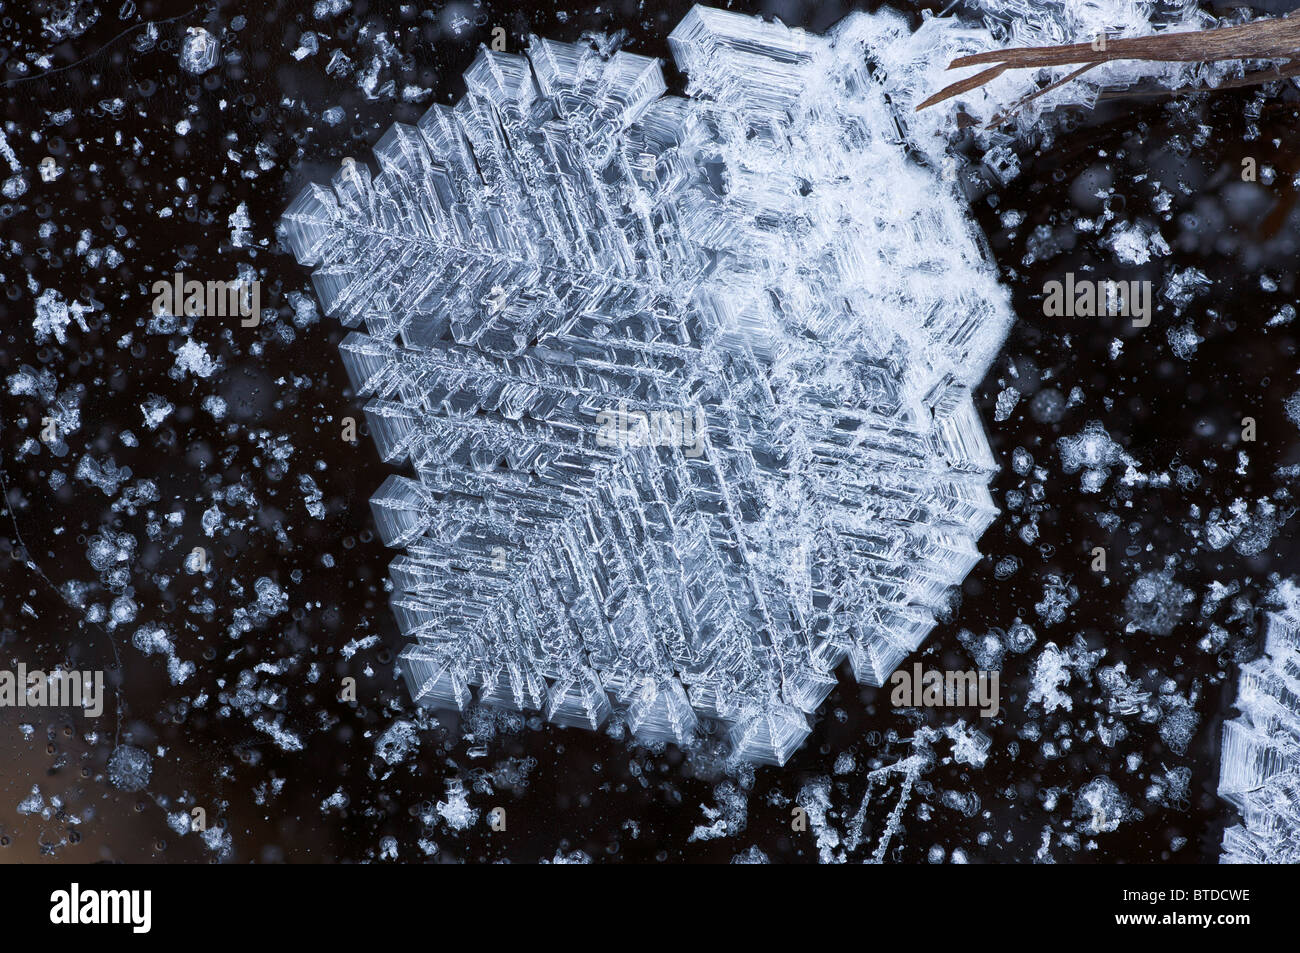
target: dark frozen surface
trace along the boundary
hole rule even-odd
[[[625,740],[493,711],[415,713],[393,671],[401,640],[385,600],[386,549],[375,539],[367,500],[389,472],[363,432],[355,446],[340,440],[341,418],[362,416],[338,358],[339,326],[316,314],[307,273],[277,247],[274,222],[307,181],[325,181],[345,155],[364,160],[383,129],[461,95],[460,72],[499,24],[516,50],[527,32],[573,40],[586,29],[627,29],[629,49],[666,57],[665,36],[689,6],[601,5],[599,14],[360,4],[318,20],[309,4],[245,4],[191,11],[183,5],[34,5],[3,18],[5,136],[18,167],[0,157],[0,177],[21,176],[27,189],[2,201],[0,380],[4,489],[11,512],[0,525],[0,667],[104,669],[118,690],[97,721],[58,711],[0,709],[0,842],[11,860],[325,861],[378,859],[393,844],[398,859],[537,861],[581,853],[595,860],[726,861],[755,849],[773,861],[808,861],[841,847],[790,828],[792,804],[815,804],[824,777],[831,825],[842,832],[862,804],[869,770],[915,755],[921,770],[884,857],[914,863],[960,850],[968,861],[1213,862],[1230,809],[1215,797],[1219,730],[1234,695],[1236,663],[1257,653],[1259,614],[1277,580],[1300,571],[1292,521],[1300,432],[1283,409],[1298,381],[1295,309],[1297,93],[1249,90],[1183,100],[1124,100],[1074,118],[1004,187],[974,177],[969,187],[1020,317],[978,400],[1001,464],[993,497],[1005,512],[980,541],[984,558],[916,659],[929,668],[1002,667],[1002,704],[986,765],[954,762],[950,738],[913,746],[920,725],[940,729],[970,712],[894,709],[885,689],[864,688],[842,674],[806,744],[785,767],[726,772],[716,752],[635,748]],[[1150,328],[1132,329],[1124,318],[1044,318],[1041,288],[1067,271],[1166,283],[1193,267],[1209,280],[1181,307],[1162,297]],[[254,329],[228,317],[151,329],[152,281],[179,271],[198,279],[233,279],[242,263],[258,272],[266,318]],[[1117,447],[1100,492],[1086,492],[1057,445],[1096,421]],[[1120,265],[1105,240],[1124,221],[1157,225],[1170,250],[1145,265]],[[870,857],[904,788],[897,774],[874,784],[851,860]],[[1030,700],[1031,675],[1050,642],[1069,655],[1068,709]],[[177,54],[187,27],[203,25],[220,41],[224,62],[199,77],[180,71]],[[33,329],[38,299],[49,291],[89,309],[58,338]],[[1144,700],[1125,715],[1099,673],[1120,663]],[[1206,546],[1205,529],[1240,499],[1247,515],[1223,549]],[[847,8],[763,10],[822,31]],[[216,835],[176,834],[166,818],[202,806]],[[1118,822],[1115,830],[1087,831],[1099,790]],[[44,417],[76,423],[53,448],[38,440]],[[1244,156],[1276,171],[1272,184],[1240,182]],[[184,680],[173,685],[166,652],[144,652],[161,626]],[[464,831],[450,786],[462,785],[476,820]],[[152,429],[140,407],[156,397],[175,408]],[[218,366],[183,370],[191,339]],[[208,549],[208,572],[186,571],[194,547]],[[319,35],[317,52],[295,59],[304,30]],[[346,676],[357,679],[356,703],[336,700]],[[486,813],[504,807],[508,829],[489,831]],[[1108,550],[1107,572],[1089,570],[1094,546]],[[1023,394],[1007,415],[997,409],[1008,386]],[[1244,416],[1257,420],[1258,440],[1241,443]],[[47,155],[63,171],[47,183],[38,170]],[[1074,227],[1079,218],[1104,219],[1099,233]],[[1033,457],[1024,475],[1014,465],[1017,448]],[[353,68],[326,70],[338,49]],[[320,115],[337,105],[344,117],[332,127]],[[722,818],[727,836],[699,836]],[[1213,582],[1236,590],[1207,601]]]

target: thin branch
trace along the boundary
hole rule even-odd
[[[946,87],[943,91],[930,97],[916,107],[916,112],[920,110],[956,95],[966,92],[983,85],[999,76],[1010,67],[1006,64],[1000,64]]]
[[[980,65],[996,64],[974,76],[950,85],[915,107],[918,111],[969,91],[995,78],[1007,69],[1037,68],[1081,64],[1091,68],[1109,61],[1131,59],[1155,62],[1206,62],[1223,60],[1292,59],[1300,55],[1300,17],[1288,16],[1202,31],[1165,32],[1144,37],[1106,39],[1102,44],[1085,43],[1040,47],[1027,47],[988,51],[956,58],[949,65],[949,69]],[[1260,70],[1224,84],[1219,88],[1253,85],[1296,74],[1296,64],[1289,63],[1284,70]],[[1011,113],[1030,100],[1082,74],[1087,69],[1077,69],[1063,80],[1052,84],[1013,107]]]
[[[1064,77],[1024,97],[1008,110],[997,115],[988,123],[988,127],[993,127],[999,125],[1030,102],[1072,81],[1076,78],[1099,65],[1099,63],[1089,63],[1071,72]]]

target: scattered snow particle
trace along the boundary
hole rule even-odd
[[[1123,821],[1128,812],[1128,802],[1115,783],[1104,775],[1094,779],[1082,788],[1074,798],[1074,817],[1085,820],[1084,829],[1094,834],[1110,832],[1116,830]]]
[[[30,795],[17,805],[17,810],[19,814],[34,814],[41,813],[45,803],[44,799],[37,785],[33,785]]]
[[[1125,600],[1125,610],[1129,620],[1128,631],[1141,631],[1163,636],[1169,635],[1182,618],[1187,604],[1194,600],[1192,592],[1175,581],[1170,570],[1158,572],[1148,572],[1135,580]]]
[[[191,338],[187,338],[186,342],[178,349],[174,365],[170,372],[170,376],[179,380],[188,372],[200,378],[206,378],[211,376],[217,368],[217,364],[207,353],[205,347]]]
[[[144,789],[148,782],[152,771],[151,756],[143,749],[129,745],[121,745],[114,750],[108,762],[109,779],[114,786],[124,791],[132,792]]]
[[[146,428],[152,431],[156,430],[161,424],[175,409],[173,405],[162,397],[156,395],[152,395],[141,407]]]
[[[1041,703],[1045,712],[1050,712],[1059,708],[1072,711],[1073,705],[1072,698],[1060,690],[1061,686],[1070,684],[1071,676],[1067,654],[1062,652],[1054,643],[1048,643],[1035,661],[1028,698],[1028,704]]]
[[[452,830],[465,830],[477,820],[479,811],[469,806],[463,785],[460,779],[448,779],[446,786],[446,801],[437,801],[436,812]]]
[[[43,343],[52,336],[60,345],[66,343],[66,329],[74,319],[84,332],[90,330],[82,315],[91,312],[91,308],[75,302],[68,304],[56,290],[46,289],[35,301],[36,314],[33,324],[37,344]]]
[[[1103,244],[1109,246],[1119,263],[1130,265],[1140,265],[1148,263],[1153,256],[1169,255],[1170,249],[1156,227],[1138,223],[1119,223],[1114,226]]]
[[[1181,359],[1190,360],[1200,343],[1205,339],[1197,334],[1193,326],[1189,323],[1177,328],[1169,328],[1167,336],[1174,354]]]
[[[995,421],[1005,421],[1011,414],[1021,397],[1020,391],[1014,387],[1008,387],[1000,392],[996,401],[995,412]]]
[[[1298,427],[1300,427],[1300,390],[1298,390],[1287,399],[1284,404],[1284,409],[1289,419]]]
[[[220,48],[217,39],[208,31],[200,27],[190,27],[180,49],[180,64],[183,69],[196,75],[204,73],[216,65],[220,54]]]
[[[392,724],[376,742],[376,754],[390,765],[399,763],[419,749],[419,740],[416,727],[412,722],[399,719]]]

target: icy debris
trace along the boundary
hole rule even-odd
[[[231,229],[231,244],[235,247],[243,247],[251,244],[252,233],[248,230],[252,224],[246,203],[240,202],[233,213],[228,217],[228,224]]]
[[[746,828],[748,812],[746,793],[735,782],[727,781],[718,785],[714,792],[717,803],[717,807],[701,806],[708,825],[697,825],[688,838],[688,843],[738,835]]]
[[[838,858],[836,852],[841,844],[841,836],[828,821],[828,811],[831,807],[830,790],[831,784],[829,779],[822,777],[808,782],[800,790],[796,798],[796,804],[802,809],[815,836],[820,862],[824,864],[836,862]]]
[[[45,799],[40,790],[38,785],[33,785],[30,794],[18,804],[16,809],[19,814],[37,814],[42,813],[45,808]]]
[[[325,515],[325,510],[322,500],[322,493],[313,479],[308,474],[300,473],[298,479],[300,492],[302,492],[304,499],[304,504],[309,514],[315,519],[323,519]]]
[[[299,751],[303,749],[303,743],[300,737],[294,732],[284,727],[278,718],[274,721],[263,716],[254,718],[252,723],[254,728],[267,734],[278,747],[286,751]]]
[[[1242,714],[1224,724],[1218,792],[1241,812],[1241,823],[1224,830],[1221,863],[1300,863],[1300,693],[1296,692],[1300,673],[1300,590],[1289,582],[1278,587],[1277,594],[1283,608],[1268,615],[1264,655],[1242,666],[1239,678],[1236,706]]]
[[[1079,588],[1058,574],[1049,574],[1044,581],[1044,588],[1042,600],[1035,604],[1035,610],[1045,626],[1052,626],[1065,621],[1071,606],[1079,599]]]
[[[228,634],[234,638],[288,609],[288,596],[270,577],[259,577],[253,585],[258,598],[250,606],[237,608],[233,614],[232,624],[227,629]]]
[[[1019,390],[1014,387],[1007,387],[999,393],[995,407],[995,420],[999,422],[1007,420],[1022,396]]]
[[[352,329],[341,349],[384,458],[414,467],[415,478],[392,475],[371,500],[383,541],[405,551],[391,566],[394,612],[412,644],[401,658],[412,696],[428,706],[538,708],[555,723],[596,728],[617,708],[640,740],[689,742],[701,717],[724,720],[741,759],[783,763],[810,732],[809,718],[835,684],[834,669],[847,658],[860,681],[878,685],[928,634],[949,590],[980,559],[974,543],[996,514],[986,486],[995,465],[971,398],[1013,318],[960,194],[938,168],[952,163],[912,110],[934,42],[965,26],[936,18],[916,37],[898,14],[852,15],[824,37],[739,15],[696,6],[669,39],[678,65],[690,76],[689,99],[668,96],[657,62],[597,44],[536,40],[526,57],[484,50],[466,73],[467,95],[455,109],[435,105],[414,126],[394,125],[376,147],[378,172],[349,159],[327,187],[312,185],[293,202],[283,221],[287,244],[313,274],[322,309]],[[617,420],[679,421],[649,445]],[[915,125],[934,164],[922,165],[899,132]],[[359,82],[374,95],[372,60]]]
[[[558,849],[552,859],[548,861],[542,859],[541,863],[558,864],[579,864],[583,865],[592,863],[592,858],[584,851],[577,849],[567,854]]]
[[[156,395],[150,395],[149,399],[140,407],[143,414],[145,427],[151,431],[156,430],[161,424],[176,408],[166,399]]]
[[[152,770],[152,760],[149,753],[140,748],[129,745],[119,745],[112,753],[108,763],[109,779],[114,786],[124,791],[133,792],[142,790],[147,786]]]
[[[345,659],[349,659],[353,657],[357,651],[371,647],[379,643],[379,637],[376,635],[369,635],[358,639],[355,638],[348,641],[340,650],[341,656]]]
[[[1091,834],[1109,833],[1117,829],[1129,814],[1129,801],[1111,779],[1103,775],[1094,779],[1082,787],[1074,797],[1073,816],[1082,822],[1083,829]]]
[[[1146,710],[1151,694],[1143,689],[1140,681],[1128,677],[1126,663],[1121,662],[1113,666],[1104,666],[1097,670],[1097,682],[1105,694],[1107,701],[1107,712],[1122,716],[1131,715]]]
[[[1092,421],[1077,435],[1061,437],[1057,443],[1064,472],[1073,473],[1082,470],[1081,489],[1086,493],[1099,493],[1110,473],[1110,468],[1121,463],[1136,463],[1124,453],[1122,447],[1111,439],[1103,424],[1099,421]]]
[[[313,17],[318,20],[325,20],[342,13],[351,7],[351,0],[318,0],[313,6]]]
[[[437,802],[436,811],[446,825],[453,830],[462,831],[466,829],[478,820],[479,810],[469,806],[463,784],[459,779],[448,779],[446,786],[446,800]]]
[[[967,649],[979,670],[984,671],[1000,670],[1002,664],[1005,648],[999,630],[992,630],[980,636],[963,629],[958,634],[958,639]]]
[[[1296,317],[1296,308],[1290,304],[1284,304],[1278,311],[1267,323],[1266,327],[1270,328],[1288,325],[1294,321]]]
[[[81,36],[91,26],[99,20],[100,12],[92,3],[74,3],[52,5],[53,15],[41,17],[42,31],[53,44],[60,44],[69,39]]]
[[[194,74],[202,74],[216,66],[220,56],[220,45],[217,39],[208,31],[200,27],[189,27],[185,38],[182,42],[179,59],[182,69]]]
[[[1199,293],[1213,284],[1212,280],[1201,270],[1194,268],[1188,268],[1181,271],[1174,271],[1169,274],[1161,291],[1162,296],[1179,308],[1185,307]]]
[[[968,764],[974,767],[983,767],[987,759],[993,740],[986,734],[973,726],[968,727],[963,719],[959,719],[955,724],[945,726],[943,730],[945,734],[953,743],[952,759],[959,764]]]
[[[1300,390],[1298,390],[1284,402],[1284,409],[1289,419],[1300,429]]]
[[[1117,261],[1125,265],[1142,265],[1148,263],[1153,256],[1167,256],[1171,250],[1155,225],[1144,223],[1125,223],[1116,224],[1103,242],[1112,252]]]
[[[1174,354],[1182,360],[1190,360],[1199,346],[1205,339],[1197,334],[1194,327],[1189,323],[1178,328],[1170,327],[1167,332],[1167,337]]]
[[[225,859],[231,856],[233,852],[233,835],[219,827],[214,826],[199,834],[206,849],[213,853],[219,859]]]
[[[1184,616],[1187,606],[1196,598],[1191,591],[1174,580],[1172,570],[1167,569],[1160,571],[1146,573],[1136,579],[1125,599],[1125,612],[1128,619],[1127,632],[1140,631],[1163,636],[1169,635]]]
[[[300,61],[318,52],[319,48],[319,38],[316,33],[308,31],[303,33],[300,37],[298,46],[291,54],[295,60]]]
[[[212,420],[224,420],[226,415],[226,402],[215,394],[209,394],[199,406],[212,415]]]
[[[895,838],[901,835],[904,816],[922,775],[935,765],[936,755],[931,745],[942,737],[941,732],[921,726],[914,732],[906,755],[867,772],[865,788],[855,810],[835,812],[846,819],[842,851],[824,852],[821,859],[843,862],[861,846],[874,845],[869,862],[880,863],[886,857]],[[819,839],[832,846],[840,844],[839,834],[827,824],[825,835],[819,834]],[[887,810],[885,816],[869,827],[868,822],[873,808]],[[924,816],[929,808],[924,803],[916,809],[917,816]],[[963,760],[978,768],[982,762],[977,758]],[[977,731],[973,737],[976,741],[985,737]],[[838,783],[834,788],[841,791],[845,785]],[[829,787],[826,791],[829,800]]]
[[[127,466],[118,467],[111,455],[101,462],[87,455],[80,460],[75,474],[76,478],[97,487],[108,497],[115,496],[118,492],[120,485],[130,479],[133,471]]]
[[[1161,718],[1158,728],[1159,736],[1169,749],[1180,755],[1185,753],[1199,724],[1200,718],[1195,709],[1193,700],[1170,691],[1160,695]]]
[[[1041,704],[1045,713],[1060,709],[1070,710],[1074,707],[1072,697],[1060,689],[1071,682],[1071,674],[1068,655],[1064,653],[1053,643],[1047,643],[1033,665],[1027,704]]]
[[[398,764],[417,751],[419,747],[419,739],[416,727],[410,720],[397,719],[376,742],[376,754],[390,765]]]
[[[182,660],[176,656],[173,639],[164,627],[153,625],[146,625],[139,628],[132,637],[132,645],[146,655],[160,654],[166,656],[169,677],[173,685],[183,684],[196,670],[195,663]]]
[[[78,302],[67,303],[57,291],[47,288],[36,300],[33,327],[36,343],[43,343],[52,337],[59,344],[65,344],[68,325],[74,322],[84,331],[88,331],[89,327],[84,316],[93,311],[93,307],[83,305]]]
[[[182,379],[187,372],[199,378],[206,378],[211,376],[219,365],[208,354],[204,345],[195,341],[191,337],[178,349],[173,367],[170,372],[170,376],[177,379]]]
[[[293,321],[296,328],[303,329],[315,324],[319,321],[319,317],[315,301],[301,292],[294,291],[287,294],[287,299],[294,312]]]

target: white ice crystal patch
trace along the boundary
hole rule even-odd
[[[200,378],[206,378],[211,376],[217,368],[217,364],[208,354],[204,345],[195,341],[191,337],[177,351],[175,361],[170,375],[178,379],[189,373]]]
[[[1141,224],[1122,223],[1115,226],[1104,242],[1112,251],[1117,261],[1126,265],[1140,265],[1148,263],[1155,256],[1169,255],[1170,249],[1168,245],[1155,227]]]
[[[1034,664],[1028,699],[1029,704],[1041,704],[1045,713],[1059,709],[1072,710],[1073,702],[1071,696],[1061,691],[1061,687],[1070,683],[1071,677],[1068,654],[1064,653],[1053,643],[1048,643]]]
[[[84,332],[90,330],[83,316],[93,309],[78,302],[67,303],[57,291],[47,288],[35,301],[35,318],[33,322],[36,344],[44,343],[52,336],[58,344],[65,344],[68,325],[75,321]]]
[[[453,830],[465,830],[477,821],[480,811],[469,806],[462,782],[457,779],[449,779],[446,786],[446,800],[437,802],[436,811],[449,828]]]
[[[1300,427],[1300,389],[1286,399],[1284,405],[1284,409],[1289,419],[1298,427]]]
[[[220,43],[213,34],[200,27],[189,27],[182,42],[179,59],[182,69],[194,74],[201,74],[213,68],[220,58]]]
[[[1265,654],[1241,667],[1236,705],[1242,714],[1224,724],[1218,794],[1239,808],[1243,822],[1224,830],[1221,863],[1300,863],[1300,706],[1297,702],[1296,673],[1300,671],[1300,590],[1292,583],[1282,583],[1273,594],[1282,608],[1268,615],[1265,642]]]
[[[274,741],[277,746],[286,751],[300,751],[304,747],[300,738],[296,733],[265,717],[260,716],[253,720],[253,727],[265,733]]]

